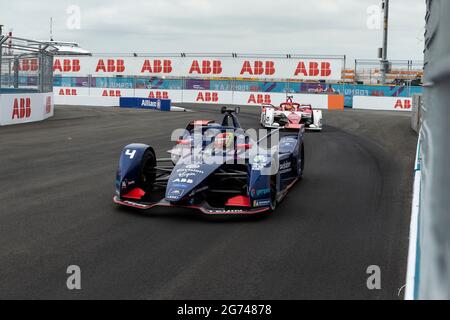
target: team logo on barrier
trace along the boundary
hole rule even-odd
[[[331,65],[329,62],[323,62],[319,64],[318,62],[310,62],[307,68],[306,63],[302,61],[298,63],[298,64],[294,74],[296,76],[315,77],[319,76],[325,78],[330,77],[332,72]]]
[[[18,69],[20,70],[14,70],[17,68],[13,67],[14,72],[15,71],[25,71],[23,72],[30,71],[37,71],[39,67],[39,64],[37,59],[21,59],[19,60]]]
[[[276,71],[275,69],[275,65],[274,61],[254,61],[253,64],[249,61],[244,61],[243,65],[241,69],[240,75],[265,75],[267,76],[274,75]]]
[[[151,91],[148,96],[148,98],[153,99],[169,99],[169,93],[166,91],[157,91],[155,92]]]
[[[79,95],[77,93],[77,89],[73,89],[68,88],[64,89],[60,89],[59,91],[59,95],[62,96],[75,96]]]
[[[31,99],[29,98],[15,98],[14,101],[13,105],[12,118],[13,120],[18,119],[23,119],[30,118],[31,114]]]
[[[172,61],[170,60],[155,60],[151,61],[149,60],[145,60],[141,69],[141,73],[146,73],[144,72],[151,73],[161,73],[170,74],[173,70],[172,65]]]
[[[103,97],[121,97],[121,91],[119,90],[104,90],[102,94]]]
[[[117,60],[111,59],[107,59],[105,64],[104,59],[99,59],[97,65],[95,72],[101,72],[99,71],[111,73],[117,72],[118,73],[123,73],[125,70],[125,63],[123,59],[115,59]]]
[[[401,99],[398,99],[394,107],[394,109],[404,109],[408,110],[412,108],[410,100],[406,100],[402,101]]]
[[[189,74],[212,74],[217,75],[221,74],[223,70],[222,66],[222,62],[217,60],[212,61],[206,60],[201,61],[201,65],[198,60],[194,60],[192,64],[190,69]]]
[[[79,72],[81,67],[80,66],[80,60],[78,59],[64,59],[63,58],[62,63],[60,59],[55,59],[53,67],[53,71],[66,72]]]
[[[208,92],[202,93],[204,92],[199,92],[199,93],[196,100],[198,102],[218,102],[219,100],[219,96],[217,92],[213,92],[213,93]]]
[[[270,94],[251,94],[247,102],[247,104],[259,104],[257,105],[266,104],[270,104],[272,103]]]

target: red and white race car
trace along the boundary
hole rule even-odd
[[[314,110],[311,105],[303,105],[298,103],[294,103],[292,97],[288,97],[287,101],[283,103],[278,107],[271,105],[262,105],[261,121],[260,119],[261,125],[265,128],[291,128],[293,129],[302,125],[304,125],[307,130],[321,131],[323,127],[322,118],[322,110]]]

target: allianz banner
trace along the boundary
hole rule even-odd
[[[336,57],[324,58],[309,58],[305,59],[295,58],[242,58],[220,57],[115,57],[55,57],[54,62],[54,75],[85,76],[89,75],[100,76],[144,76],[165,77],[236,78],[281,79],[304,80],[341,80],[344,63],[343,58]]]
[[[119,103],[121,108],[132,108],[147,109],[151,109],[163,111],[171,111],[171,100],[161,99],[139,98],[130,98],[120,97]]]

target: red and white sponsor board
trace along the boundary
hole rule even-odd
[[[78,105],[101,106],[119,106],[119,97],[133,97],[146,98],[169,99],[174,103],[233,105],[243,105],[259,107],[264,104],[271,104],[277,106],[286,101],[287,97],[285,93],[248,92],[215,91],[207,90],[165,90],[143,89],[120,89],[80,88],[54,88],[56,103],[62,105]],[[328,109],[330,104],[328,95],[324,94],[290,94],[297,103],[311,105],[316,109]]]
[[[357,109],[389,111],[412,111],[412,98],[396,97],[379,97],[357,96],[353,96],[353,109]]]
[[[312,80],[342,80],[343,59],[339,58],[307,59],[294,58],[290,59],[272,58],[245,58],[219,57],[159,57],[155,58],[141,57],[55,57],[54,62],[54,75],[79,76],[89,75],[98,76],[146,76],[169,77],[191,77],[208,78],[215,77],[238,78],[285,79]]]
[[[90,94],[90,88],[76,87],[54,87],[53,90],[55,97],[64,97],[89,96]]]
[[[134,97],[146,98],[157,99],[168,99],[172,101],[172,102],[181,103],[183,99],[183,91],[181,90],[170,90],[148,89],[135,89],[135,93]]]
[[[182,92],[183,96],[181,102],[186,103],[209,104],[233,104],[233,92],[229,91],[212,91],[186,90]],[[173,101],[176,102],[178,101]]]
[[[85,96],[55,96],[55,103],[58,105],[88,106],[109,107],[116,107],[120,105],[120,97],[113,97],[91,96],[87,95]]]
[[[0,125],[8,125],[25,123],[39,121],[52,117],[54,113],[54,104],[53,93],[28,93],[26,94],[4,94],[0,95]]]
[[[102,88],[90,88],[90,96],[99,97],[119,97],[117,98],[124,97],[134,97],[135,93],[135,89],[122,89]]]
[[[286,101],[287,95],[284,93],[276,93],[254,92],[234,92],[233,104],[237,105],[260,106],[264,104],[271,104],[277,106]],[[328,109],[328,95],[314,94],[290,94],[288,95],[293,96],[293,100],[298,103],[303,104],[308,104],[312,105],[316,109]]]

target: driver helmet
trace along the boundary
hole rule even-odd
[[[234,133],[228,132],[224,133],[222,133],[217,135],[214,141],[214,145],[215,149],[223,149],[228,150],[233,148],[234,144]]]

